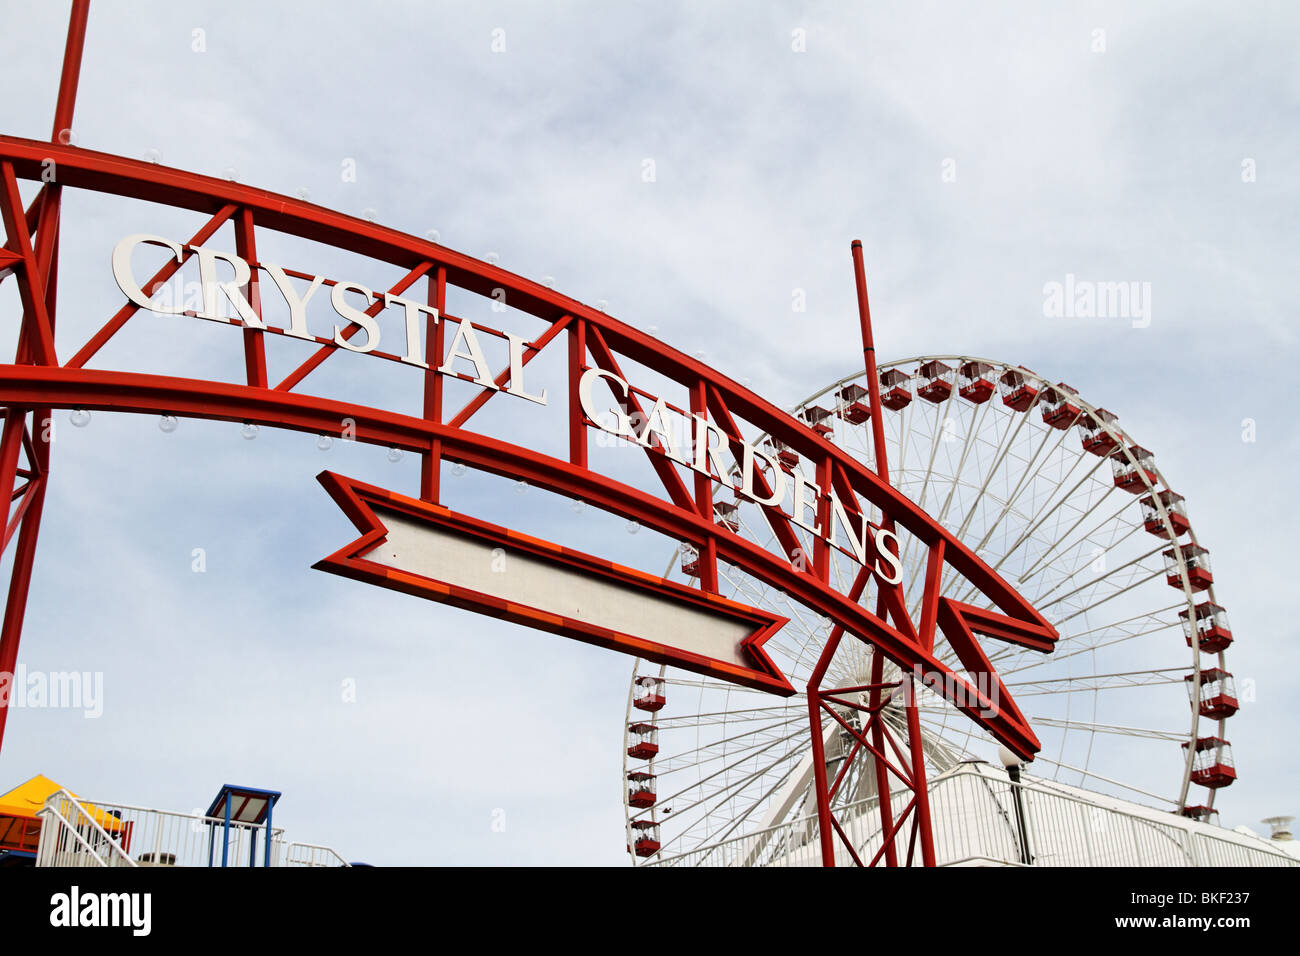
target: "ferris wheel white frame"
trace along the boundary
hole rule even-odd
[[[1114,518],[1137,506],[1137,499],[1145,494],[1150,500],[1165,532],[1164,543],[1141,557],[1147,559],[1164,549],[1172,549],[1181,586],[1182,601],[1152,612],[1151,616],[1177,611],[1180,605],[1185,606],[1190,635],[1192,674],[1186,678],[1164,676],[1183,668],[1168,668],[1161,672],[1146,670],[1089,675],[1085,678],[1095,682],[1094,691],[1104,687],[1141,686],[1148,683],[1188,683],[1191,719],[1186,735],[1145,731],[1140,728],[1093,724],[1091,732],[1094,736],[1099,731],[1140,736],[1157,736],[1182,742],[1187,752],[1175,799],[1131,786],[1120,781],[1089,772],[1087,768],[1068,768],[1091,778],[1173,804],[1176,811],[1183,812],[1188,806],[1188,795],[1197,754],[1196,743],[1201,726],[1201,676],[1204,670],[1202,654],[1211,654],[1200,649],[1200,634],[1196,624],[1198,603],[1216,604],[1213,582],[1203,589],[1193,589],[1183,550],[1200,547],[1189,518],[1186,530],[1179,533],[1159,492],[1172,489],[1152,460],[1141,466],[1132,451],[1137,445],[1125,430],[1118,427],[1114,418],[1071,390],[1070,405],[1079,407],[1080,412],[1055,438],[1058,448],[1079,423],[1087,422],[1097,425],[1115,444],[1114,450],[1098,456],[1096,462],[1064,497],[1058,499],[1049,512],[1040,516],[992,566],[998,572],[1006,560],[1028,538],[1085,482],[1104,464],[1122,454],[1123,461],[1141,477],[1142,487],[1130,495],[1124,494],[1124,505],[1115,513]],[[999,380],[1006,371],[1019,372],[1036,391],[1033,401],[1022,411],[1010,409],[1013,425],[1009,423],[998,444],[997,458],[987,470],[977,496],[983,496],[988,490],[989,483],[1013,445],[1016,436],[1034,411],[1038,410],[1044,399],[1062,387],[1025,368],[1002,361],[965,355],[943,354],[918,356],[888,362],[880,366],[882,373],[889,369],[905,369],[913,376],[918,366],[933,361],[951,363],[953,386],[943,400],[934,403],[936,422],[951,422],[952,418],[946,414],[959,399],[959,391],[955,383],[958,369],[967,363],[982,363],[991,367],[994,378]],[[994,529],[1012,508],[1035,463],[1040,471],[1047,459],[1037,461],[1057,429],[1044,428],[1042,442],[1017,486],[1005,500],[1001,513],[979,543],[969,542],[977,553],[987,544]],[[843,387],[862,381],[863,375],[859,372],[841,378],[818,390],[793,407],[793,413],[801,414],[827,396],[835,396]],[[971,449],[976,429],[968,428],[965,433],[957,471],[947,500],[936,517],[941,524],[945,523],[956,485]],[[656,807],[637,809],[628,804],[628,789],[624,786],[624,808],[628,824],[627,833],[630,849],[633,839],[631,824],[636,819],[658,819]],[[937,425],[927,469],[921,481],[922,491],[916,502],[924,507],[925,492],[933,476],[938,445]],[[628,726],[634,722],[633,695],[637,675],[643,673],[635,666],[629,690],[624,725],[625,739]],[[904,448],[911,432],[904,432],[904,417],[896,412],[892,417],[887,412],[885,418],[895,417],[900,420],[895,432],[898,447]],[[627,781],[630,766],[626,738],[623,748],[623,779]],[[1216,790],[1210,789],[1206,804],[1195,809],[1208,813],[1212,811]],[[1219,739],[1224,737],[1226,717],[1207,718],[1217,723],[1216,734]],[[1218,669],[1226,672],[1226,662],[1223,649],[1213,653]],[[973,516],[973,509],[958,528],[953,528],[959,538],[963,536]],[[643,721],[659,727],[662,718],[658,711],[649,714]],[[984,402],[983,416],[999,397],[995,394]],[[995,664],[1011,652],[999,651],[990,656]],[[916,585],[913,581],[908,592],[909,606],[912,602]],[[1161,624],[1160,630],[1177,625],[1177,617],[1172,621]],[[1125,588],[1121,593],[1156,576],[1152,575]],[[642,768],[654,773],[654,758]],[[1071,535],[1082,521],[1083,516],[1069,530],[1064,537]],[[905,549],[902,554],[903,566],[907,568],[909,555]],[[770,745],[787,742],[796,735],[792,734]],[[871,456],[870,442],[863,443],[869,460]],[[683,681],[672,685],[708,683],[699,681]],[[1144,529],[1144,521],[1139,520],[1133,531]],[[1096,504],[1116,490],[1113,485]],[[790,613],[794,605],[782,606],[783,613]],[[657,669],[660,677],[666,677],[666,667]],[[1072,469],[1063,476],[1062,483],[1074,473]],[[712,719],[717,715],[705,714],[698,717]],[[1103,579],[1116,569],[1108,569]],[[728,833],[741,823],[737,820]],[[1155,475],[1154,480],[1149,477],[1148,470]],[[1036,682],[1049,685],[1053,681]],[[920,396],[914,396],[914,401],[920,401]],[[1082,652],[1067,650],[1067,654]],[[1062,490],[1059,483],[1055,491]],[[1077,678],[1067,678],[1073,683]]]

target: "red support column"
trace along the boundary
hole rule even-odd
[[[260,291],[256,265],[256,252],[253,217],[250,210],[243,208],[238,213],[235,224],[237,255],[252,266],[249,282],[242,291],[255,314],[261,319]],[[247,383],[251,386],[262,388],[268,387],[264,332],[258,329],[244,328],[243,334]]]
[[[9,686],[15,668],[33,567],[45,492],[49,455],[49,409],[37,409],[32,424],[32,442],[36,460],[30,463],[32,474],[28,491],[30,503],[22,514],[11,578],[0,628],[0,681]],[[0,746],[2,746],[10,693],[0,694]],[[16,413],[25,419],[25,412],[10,408],[10,414]]]
[[[443,380],[437,369],[442,364],[444,347],[444,320],[446,293],[446,268],[440,266],[428,282],[427,301],[437,312],[437,319],[429,323],[426,334],[426,363],[429,367],[424,374],[424,393],[423,416],[427,421],[442,424]],[[431,442],[430,450],[422,454],[421,483],[421,499],[436,503],[439,499],[442,444],[436,439]]]
[[[568,396],[570,421],[569,432],[570,462],[583,468],[587,468],[587,432],[579,394],[579,382],[587,359],[586,321],[579,318],[574,321],[568,332],[569,360],[569,391]]]
[[[74,0],[72,7],[51,136],[51,141],[60,142],[60,132],[71,127],[80,73],[89,9],[89,0]]]
[[[831,813],[822,734],[822,705],[821,682],[844,632],[838,627],[828,640],[807,687],[814,765],[814,784],[818,810],[823,866],[834,866],[834,845],[831,828],[839,829]],[[874,647],[868,695],[868,710],[875,769],[883,845],[877,857],[883,855],[888,866],[898,866],[888,769],[881,756],[886,752],[882,699],[885,657]],[[889,476],[878,375],[861,243],[855,239],[851,248],[853,260],[872,428],[876,474],[888,482]],[[923,865],[935,865],[925,769],[919,719],[909,675],[901,675],[908,732],[911,781],[915,796],[910,811],[915,813],[914,832],[920,836]],[[934,630],[933,601],[937,600],[938,587],[936,557],[932,552],[927,579],[927,614],[922,623],[922,639],[932,642]],[[849,596],[859,602],[871,575],[870,567],[863,567]],[[876,616],[884,616],[890,609],[883,587],[877,603]],[[828,486],[835,475],[819,469],[819,482]],[[882,525],[891,530],[894,524],[886,515]],[[906,617],[906,608],[894,611]],[[933,578],[934,596],[929,594]],[[908,861],[913,857],[909,846]],[[941,564],[942,550],[937,553]]]
[[[719,593],[716,538],[711,534],[703,541],[698,558],[698,565],[701,589],[713,593]],[[696,472],[694,479],[694,493],[699,514],[711,522],[715,522],[713,504],[713,481],[709,475]],[[692,414],[707,420],[707,401],[706,384],[701,378],[691,387],[690,400]],[[689,447],[686,452],[693,459],[698,452],[694,447]],[[704,431],[703,436],[697,436],[697,440],[708,441],[708,432]]]
[[[0,678],[9,684],[15,667],[28,596],[47,483],[52,423],[50,408],[36,408],[30,427],[30,478],[20,522],[13,567],[3,617],[0,621]],[[53,336],[57,281],[59,190],[46,192],[39,212],[37,249],[25,248],[29,263],[26,277],[31,303],[25,301],[24,329],[41,322],[41,326],[32,330],[38,341],[27,343],[20,340],[19,353],[37,354],[54,363]],[[59,143],[61,131],[71,129],[89,9],[89,0],[74,0],[71,13],[51,138]],[[18,458],[9,455],[10,423],[17,411],[19,438],[26,429],[25,410],[10,409],[1,443],[4,447],[0,487],[13,488]],[[19,221],[26,227],[20,205],[13,205],[5,221],[12,236]],[[0,747],[2,744],[8,709],[8,693],[0,699]],[[0,200],[8,205],[13,197],[6,197]]]
[[[878,807],[881,819],[883,847],[887,866],[895,867],[899,864],[893,835],[894,825],[892,814],[892,799],[887,766],[878,755],[874,760],[877,789]],[[884,658],[878,649],[873,649],[869,697],[872,744],[878,754],[885,754],[884,732],[881,724],[882,718],[881,685],[884,679]]]
[[[901,688],[905,695],[905,709],[908,732],[915,803],[914,818],[919,835],[923,866],[930,867],[936,866],[924,755],[918,709],[915,700],[916,687],[912,675],[903,675],[903,684]]]
[[[806,691],[809,712],[814,780],[814,789],[817,807],[819,838],[823,867],[835,867],[834,824],[831,812],[826,767],[822,714],[822,701],[819,690],[827,668],[842,638],[843,630],[837,627],[830,636],[809,680]],[[860,575],[858,580],[865,587],[866,575]]]

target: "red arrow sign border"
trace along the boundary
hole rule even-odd
[[[316,477],[362,535],[312,566],[317,569],[465,609],[782,696],[792,696],[796,691],[762,647],[789,619],[774,614],[510,529],[453,512],[444,506],[408,497],[325,470]],[[665,597],[751,623],[755,629],[741,644],[756,666],[751,669],[526,605],[384,565],[364,557],[385,541],[388,530],[374,508],[396,512],[503,548],[525,553],[570,570]]]

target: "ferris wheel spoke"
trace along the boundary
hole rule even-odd
[[[694,688],[723,692],[729,691],[734,692],[748,692],[756,695],[761,694],[765,697],[771,696],[765,692],[739,685],[731,685],[720,681],[709,679],[696,679],[673,676],[666,676],[665,680],[667,687]]]
[[[1117,621],[1091,627],[1085,630],[1072,632],[1071,639],[1083,638],[1101,632],[1134,624],[1135,622],[1156,623],[1159,627],[1142,633],[1153,633],[1157,630],[1174,626],[1174,622],[1166,618],[1162,621],[1161,616],[1184,607],[1182,602],[1175,603],[1153,611],[1140,613]]]
[[[739,780],[714,791],[704,792],[704,785],[715,778],[735,770],[754,758],[783,743],[787,743],[796,737],[807,732],[807,727],[800,726],[788,735],[775,739],[761,747],[747,751],[742,757],[718,769],[665,797],[660,797],[657,802],[677,804],[677,799],[698,788],[702,796],[680,807],[674,805],[672,809],[675,816],[680,816],[709,802],[720,794],[728,793],[740,784]],[[769,768],[789,757],[791,751],[786,751],[770,764]],[[742,778],[747,782],[754,774]]]
[[[1017,484],[1005,501],[998,516],[986,530],[978,545],[973,549],[977,554],[983,550],[1002,521],[1012,510],[1026,484],[1035,480],[1051,454],[1059,448],[1069,430],[1061,430],[1054,443],[1049,441],[1050,436],[1046,435],[1028,465],[1037,464],[1032,473],[1026,468]]]
[[[1065,693],[1093,693],[1106,690],[1141,688],[1162,684],[1182,684],[1185,668],[1178,667],[1097,675],[1088,675],[1016,682],[1004,682],[1017,700],[1026,697]]]
[[[975,414],[977,418],[967,430],[957,467],[952,477],[949,492],[939,513],[936,518],[939,524],[943,525],[954,498],[957,489],[961,483],[961,479],[970,453],[977,443],[977,437],[992,405],[986,401]]]
[[[914,432],[910,425],[914,417],[914,410],[915,402],[911,402],[896,414],[899,431],[899,437],[895,447],[898,452],[898,460],[897,464],[901,466],[907,460],[908,446],[908,440]],[[874,442],[866,442],[871,448],[871,460],[873,464],[873,470],[879,472],[879,465],[875,459]]]
[[[871,655],[868,647],[860,641],[854,640],[841,645],[841,651],[847,650],[846,656],[837,653],[828,670],[828,675],[831,679],[827,682],[827,686],[846,686],[862,684],[867,680],[870,671]]]
[[[735,719],[754,715],[780,713],[785,714],[793,714],[801,712],[798,708],[792,709],[792,705],[776,705],[768,707],[760,707],[740,708],[722,711],[705,712],[694,715],[662,718],[655,723],[661,731],[673,729],[690,728],[700,724],[712,725],[719,720]]]
[[[747,778],[736,783],[731,789],[737,788],[758,777],[764,777],[775,767],[783,761],[789,761],[790,765],[787,769],[769,782],[766,789],[758,798],[748,802],[748,804],[725,829],[716,835],[715,842],[724,841],[739,827],[745,823],[755,811],[766,805],[771,796],[780,788],[797,767],[797,761],[790,760],[796,751],[791,748],[763,768],[753,773]],[[720,801],[718,806],[727,801],[728,797]]]
[[[946,429],[942,427],[942,423],[952,420],[947,415],[951,408],[951,403],[958,390],[954,386],[943,403],[934,405],[934,428],[930,453],[919,494],[913,499],[919,507],[924,510],[925,500],[934,471],[934,466],[940,445],[944,443],[943,436],[948,433]]]
[[[1083,512],[1078,520],[1063,534],[1053,541],[1051,546],[1016,580],[1019,585],[1037,573],[1041,566],[1053,555],[1077,546],[1078,542],[1092,540],[1101,529],[1113,526],[1132,505],[1128,500],[1121,500],[1120,508],[1095,525],[1087,532],[1074,539],[1070,538],[1077,529],[1096,509],[1104,500],[1117,490],[1112,485],[1110,490],[1088,510]]]
[[[1084,485],[1093,480],[1097,472],[1107,459],[1099,455],[1095,464],[1063,495],[1059,497],[1051,508],[1045,511],[1033,525],[1026,529],[1010,547],[994,567],[994,570],[998,570],[1005,561],[1020,545],[1028,540],[1067,502],[1074,498]],[[1100,501],[1091,503],[1088,510],[1083,511],[1079,520],[1081,522]],[[1059,535],[1054,536],[1054,540],[1062,540],[1071,532],[1067,531],[1065,536]],[[1115,490],[1114,484],[1110,484],[1107,494]],[[1060,490],[1060,484],[1056,490]]]
[[[1080,646],[1069,652],[1031,660],[1028,664],[1001,672],[1003,677],[1037,668],[1056,661],[1066,660],[1071,658],[1090,653],[1173,628],[1177,626],[1172,623],[1167,623],[1150,630],[1123,634],[1109,641],[1100,641]],[[995,663],[991,657],[991,663]]]
[[[939,746],[947,752],[954,763],[958,762],[961,754],[970,757],[975,755],[968,745],[977,738],[972,724],[958,728],[951,727],[944,721],[937,719],[937,714],[950,715],[950,710],[937,710],[919,709],[918,715],[923,738],[927,736],[926,729],[930,728],[929,737],[933,745]],[[960,743],[953,739],[954,734],[962,739]]]
[[[789,720],[779,720],[746,730],[744,733],[703,744],[688,750],[683,750],[665,757],[656,756],[654,761],[656,770],[662,774],[672,773],[720,760],[726,759],[735,754],[727,749],[730,745],[738,745],[738,741],[743,741],[769,734],[790,724]],[[769,741],[759,740],[748,745],[750,748],[767,746]]]
[[[1121,726],[1042,716],[1028,717],[1032,724],[1066,730],[1080,729],[1095,733],[1178,742],[1186,740],[1186,731],[1165,731],[1147,728]]]
[[[1036,605],[1040,612],[1089,589],[1097,588],[1112,577],[1134,567],[1141,567],[1143,563],[1161,551],[1164,547],[1162,543],[1150,551],[1132,558],[1122,564],[1107,569],[1099,576],[1091,579],[1067,592],[1049,600],[1044,600],[1060,588],[1074,580],[1082,572],[1092,569],[1099,557],[1103,562],[1106,548],[1094,547],[1094,560],[1077,568],[1072,572],[1064,575],[1053,585],[1039,594]]]
[[[1157,569],[1146,577],[1135,580],[1125,587],[1094,601],[1089,607],[1082,608],[1067,616],[1063,617],[1057,622],[1058,626],[1071,620],[1079,615],[1095,609],[1099,605],[1122,595],[1158,577],[1164,577],[1164,569]],[[1050,603],[1053,604],[1057,603],[1063,598]]]
[[[1039,755],[1033,762],[1031,766],[1041,764],[1048,764],[1066,772],[1079,774],[1081,778],[1093,779],[1105,783],[1123,790],[1156,800],[1162,803],[1177,804],[1172,799],[1134,785],[1125,783],[1113,778],[1085,768],[1080,768],[1061,761]],[[1183,735],[1178,739],[1186,739]]]
[[[1021,430],[1030,417],[1030,413],[1037,407],[1039,399],[1037,396],[1025,413],[1015,415],[1008,419],[1008,425],[993,464],[988,470],[984,481],[956,533],[958,538],[964,541],[970,523],[978,512],[980,499],[986,494],[990,483],[999,470],[1014,444]]]

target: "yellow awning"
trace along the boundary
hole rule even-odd
[[[5,816],[35,819],[48,797],[63,788],[56,782],[39,774],[4,794],[0,795],[0,816]],[[83,804],[88,813],[102,826],[107,830],[115,830],[120,828],[121,820],[89,804]]]

